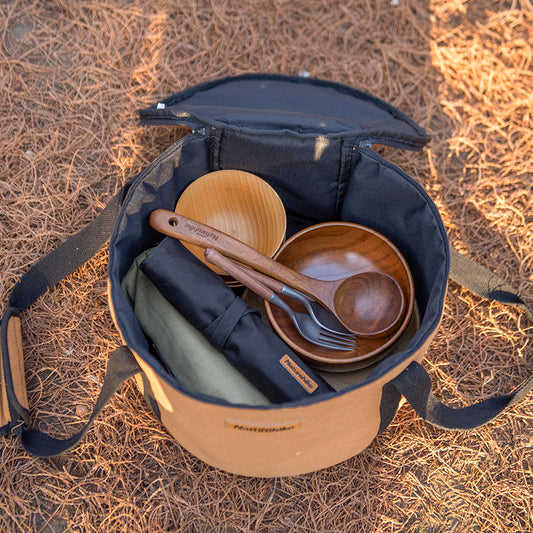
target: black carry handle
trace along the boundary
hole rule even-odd
[[[18,435],[24,448],[29,454],[39,457],[50,457],[61,454],[75,446],[84,436],[95,419],[124,381],[138,373],[140,369],[131,351],[125,346],[117,348],[110,354],[103,386],[92,412],[86,424],[79,432],[67,439],[56,439],[30,426],[30,415],[17,395],[13,381],[8,334],[8,328],[10,321],[27,308],[49,289],[92,258],[109,239],[122,202],[129,187],[129,182],[115,195],[103,211],[88,225],[40,260],[25,273],[10,293],[7,310],[2,318],[1,339],[2,362],[10,421],[0,429],[0,434],[7,434],[13,432]]]
[[[473,405],[461,408],[452,408],[445,405],[433,395],[430,377],[422,366],[418,362],[414,362],[391,382],[400,394],[404,396],[420,417],[435,426],[453,430],[463,430],[472,429],[483,425],[492,420],[510,407],[523,400],[533,387],[533,376],[531,376],[510,394],[493,397]],[[479,296],[520,308],[533,323],[533,312],[522,299],[514,288],[490,271],[450,247],[451,261],[450,278]]]

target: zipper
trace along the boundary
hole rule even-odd
[[[158,103],[155,108],[152,107],[147,109],[139,110],[140,122],[141,125],[178,125],[191,127],[194,134],[198,136],[202,136],[206,134],[206,129],[201,122],[186,114],[180,115],[177,116],[172,110],[163,103]]]
[[[192,122],[182,117],[177,117],[171,112],[167,111],[163,111],[163,107],[160,108],[158,103],[158,111],[154,111],[153,109],[140,111],[142,125],[171,125],[190,126],[192,134],[197,137],[201,137],[205,136],[207,132],[207,128],[202,125],[198,125],[198,121],[194,121],[191,125],[187,122]]]
[[[405,150],[416,151],[421,151],[427,143],[429,139],[417,138],[408,139],[408,140],[393,137],[393,136],[378,135],[373,137],[368,138],[357,141],[357,144],[353,147],[363,149],[372,150],[374,143]]]
[[[192,134],[198,137],[202,137],[206,135],[206,127],[204,126],[196,126],[192,128]]]
[[[207,135],[210,124],[191,116],[187,113],[177,113],[172,111],[170,107],[160,101],[156,106],[139,111],[140,117],[140,121],[142,125],[178,125],[191,127],[193,134],[198,137]],[[411,136],[396,136],[393,134],[381,131],[369,132],[362,134],[366,136],[361,139],[354,138],[354,149],[358,148],[364,150],[372,150],[374,143],[385,145],[394,148],[416,151],[422,150],[429,140],[429,137]],[[262,134],[261,130],[251,130],[250,134]],[[339,137],[346,137],[349,135],[340,133]],[[232,125],[226,124],[227,129],[232,129]],[[278,133],[283,134],[283,130],[279,130]],[[310,134],[307,136],[312,136],[315,134]]]

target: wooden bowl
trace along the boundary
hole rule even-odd
[[[281,200],[273,188],[265,181],[251,173],[235,170],[220,170],[203,175],[186,188],[177,202],[175,212],[208,225],[241,240],[271,258],[279,248],[285,237],[286,227],[286,214]],[[221,270],[205,261],[203,248],[182,241],[185,247],[217,273],[224,274]]]
[[[329,222],[309,227],[294,235],[284,243],[274,257],[279,262],[301,273],[313,278],[325,280],[335,280],[348,277],[361,272],[376,271],[391,275],[399,283],[406,300],[406,310],[399,327],[389,335],[373,339],[357,338],[356,348],[352,351],[338,351],[319,347],[305,340],[298,332],[287,315],[277,307],[265,302],[266,311],[273,328],[282,339],[313,366],[325,370],[340,372],[352,371],[374,363],[386,354],[386,350],[400,337],[409,323],[413,310],[415,298],[413,279],[407,263],[396,247],[384,236],[367,227],[347,222]],[[305,312],[304,306],[289,298],[283,297],[296,311]]]

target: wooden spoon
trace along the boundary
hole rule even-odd
[[[164,234],[205,248],[212,247],[224,255],[251,267],[303,292],[318,301],[332,312],[348,330],[359,336],[371,338],[388,335],[398,326],[405,312],[405,298],[399,285],[391,276],[378,272],[368,272],[360,273],[344,279],[332,281],[317,280],[299,273],[269,258],[242,242],[211,227],[170,211],[158,209],[150,214],[150,223],[153,228]]]

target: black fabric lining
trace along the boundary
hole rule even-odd
[[[190,394],[183,390],[175,379],[168,375],[164,368],[149,354],[147,345],[140,340],[129,303],[124,305],[122,290],[117,283],[117,274],[130,265],[134,255],[140,253],[140,247],[126,252],[130,245],[124,248],[120,241],[125,239],[131,242],[138,241],[139,230],[139,222],[146,218],[150,210],[165,203],[171,206],[188,183],[187,178],[191,173],[186,166],[192,167],[192,174],[202,175],[202,148],[205,162],[208,151],[208,142],[190,135],[179,151],[174,151],[169,157],[179,157],[179,161],[166,166],[175,169],[171,175],[165,175],[158,167],[152,167],[151,173],[144,173],[143,179],[136,182],[128,197],[129,209],[123,209],[117,223],[117,231],[121,232],[120,238],[116,234],[111,244],[110,257],[110,277],[112,285],[112,299],[119,325],[130,345],[135,346],[135,350],[152,365],[160,377],[185,394]],[[440,318],[436,315],[421,335],[416,335],[408,349],[389,358],[377,367],[374,374],[364,382],[340,392],[344,393],[366,385],[385,374],[394,366],[410,357],[413,350],[422,345],[428,333],[438,326]],[[394,189],[396,180],[408,184],[408,188],[424,203],[429,203],[430,207],[428,212],[438,236],[441,232],[436,228],[441,224],[431,206],[431,202],[425,193],[419,191],[420,186],[412,178],[406,179],[407,175],[392,165],[386,167],[391,173],[392,181],[389,188]],[[354,150],[350,164],[352,172],[348,173],[346,165],[345,174],[350,174],[342,204],[346,202],[346,195],[359,195],[360,191],[350,191],[350,185],[353,180],[355,169],[360,164],[360,150]],[[317,214],[310,211],[302,214],[296,213],[295,219],[297,228],[304,224],[306,219],[310,225],[319,221],[312,217]],[[143,232],[146,242],[141,245],[145,248],[154,245],[161,237],[153,233],[148,236]],[[442,295],[447,280],[436,280],[441,289],[426,297],[438,300]],[[200,395],[190,395],[202,401],[227,405],[227,402]],[[335,194],[332,201],[332,212],[336,210],[339,171],[334,173],[335,181]],[[265,406],[264,408],[275,408],[280,406],[303,405],[317,400],[310,399],[296,402],[283,403],[273,407]],[[146,192],[148,183],[154,183],[149,189],[158,193],[148,202]],[[304,188],[299,194],[313,195],[317,193],[314,188]],[[319,400],[325,400],[339,392],[323,395]],[[444,254],[439,260],[441,267],[446,261]],[[169,181],[182,183],[178,186],[169,186]],[[365,186],[372,187],[372,175]],[[127,237],[132,231],[135,235],[135,240]],[[384,164],[377,158],[376,165]],[[270,175],[262,175],[265,179],[269,179]],[[289,220],[289,225],[293,224],[293,220]],[[138,204],[138,209],[131,207]],[[292,210],[286,209],[290,215]],[[293,185],[288,181],[287,186]]]

